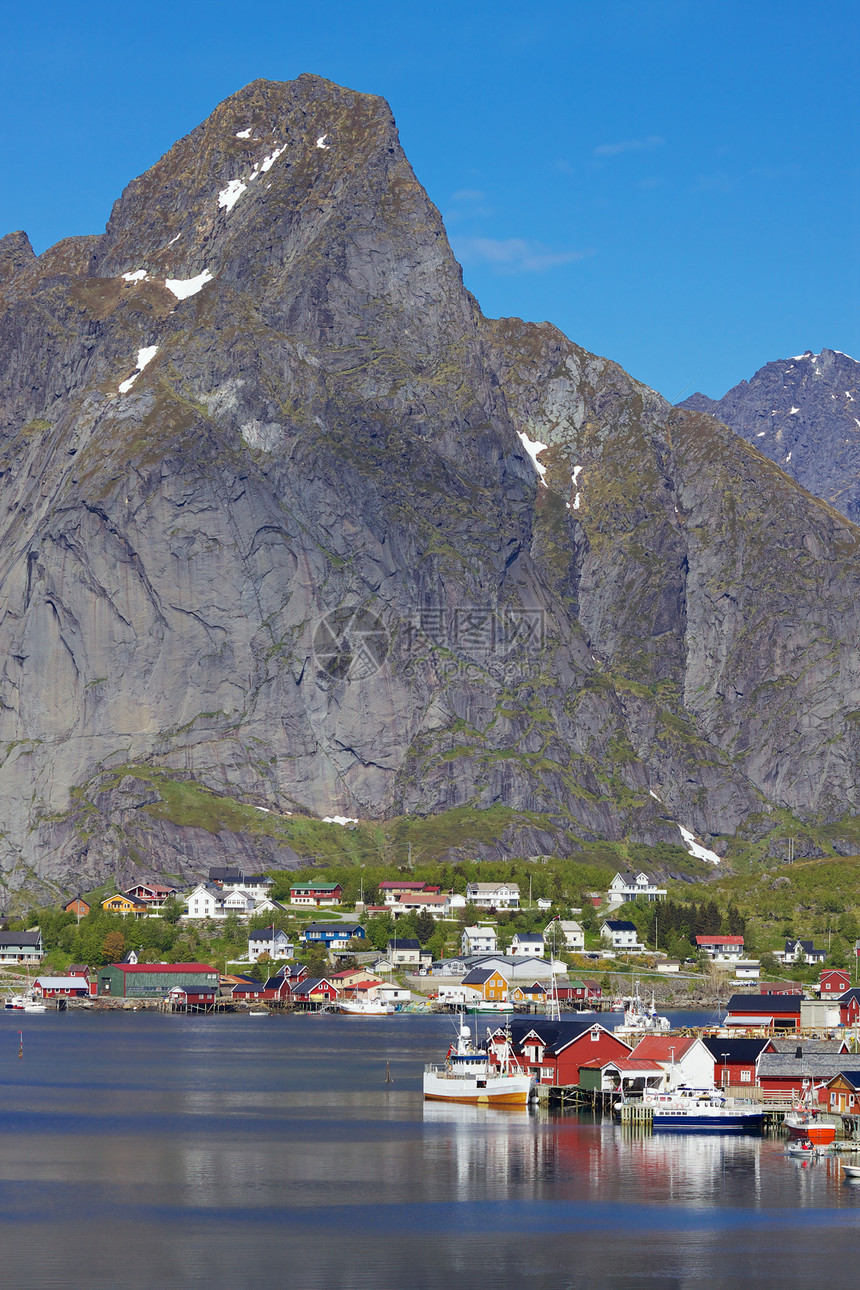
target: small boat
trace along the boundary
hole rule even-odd
[[[786,1149],[786,1153],[791,1156],[801,1158],[813,1158],[827,1150],[821,1146],[808,1139],[804,1139],[790,1142]]]
[[[485,1014],[491,1013],[496,1014],[501,1013],[505,1014],[514,1012],[514,1008],[513,1004],[506,1002],[483,1001],[467,1009],[470,1013]]]
[[[4,1006],[7,1009],[19,1010],[30,1013],[43,1013],[47,1010],[45,1005],[32,997],[20,995],[8,994],[5,999]]]
[[[250,1009],[248,1015],[254,1017],[266,1017],[270,1015],[269,1010],[267,1009],[258,1009]]]
[[[495,1044],[495,1056],[500,1064],[491,1066],[488,1051],[473,1047],[470,1028],[464,1024],[460,1016],[456,1042],[451,1045],[445,1064],[430,1064],[424,1067],[423,1092],[425,1100],[457,1102],[488,1106],[509,1105],[526,1106],[537,1094],[535,1077],[512,1067],[510,1042],[503,1046]]]
[[[848,1180],[855,1181],[860,1181],[860,1163],[848,1164],[840,1161],[842,1171]]]

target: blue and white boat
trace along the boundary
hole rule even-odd
[[[741,1099],[727,1097],[717,1088],[699,1089],[681,1086],[674,1090],[663,1092],[648,1090],[637,1100],[639,1104],[651,1109],[651,1121],[654,1130],[737,1132],[760,1132],[764,1116],[764,1107]]]

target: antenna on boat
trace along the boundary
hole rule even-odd
[[[555,973],[555,923],[553,920],[551,935],[551,986],[549,998],[547,1003],[546,1012],[547,1019],[554,1021],[560,1021],[560,1008]]]

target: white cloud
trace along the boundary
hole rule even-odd
[[[465,188],[457,191],[452,194],[451,200],[455,202],[478,202],[484,200],[485,194],[482,190]]]
[[[591,255],[590,251],[554,251],[541,243],[519,238],[497,239],[481,237],[453,239],[452,246],[462,264],[488,264],[501,273],[541,272],[560,265],[577,261]]]
[[[665,145],[665,139],[659,136],[649,136],[642,138],[604,144],[593,148],[594,156],[614,156],[629,152],[650,151]]]

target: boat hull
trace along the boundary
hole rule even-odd
[[[534,1079],[528,1075],[495,1075],[482,1071],[463,1073],[431,1068],[425,1071],[423,1081],[423,1092],[425,1100],[445,1101],[481,1105],[527,1105],[534,1094]]]
[[[761,1131],[763,1117],[761,1113],[721,1116],[675,1113],[654,1114],[653,1123],[653,1130],[684,1132],[757,1133]]]
[[[829,1145],[834,1142],[836,1135],[836,1125],[817,1121],[802,1121],[789,1115],[784,1119],[784,1126],[793,1140],[809,1140],[816,1146]]]

